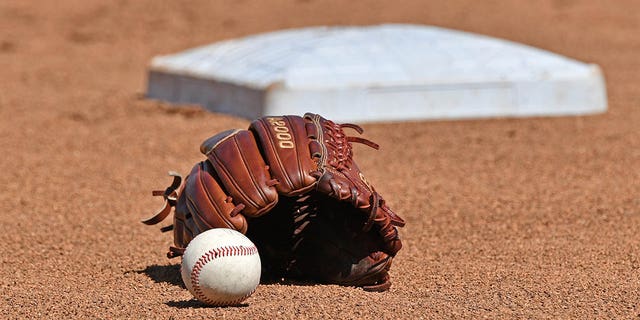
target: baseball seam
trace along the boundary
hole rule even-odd
[[[239,303],[252,295],[255,290],[255,288],[250,292],[243,296],[234,300],[229,301],[221,300],[213,300],[206,296],[199,285],[199,278],[202,270],[206,264],[218,258],[232,256],[250,256],[259,253],[255,246],[246,247],[248,246],[223,246],[225,247],[215,248],[210,250],[201,255],[201,256],[195,263],[191,273],[191,283],[194,295],[197,299],[207,304],[215,306],[233,305]]]

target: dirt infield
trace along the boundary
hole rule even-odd
[[[0,262],[0,318],[103,319],[373,319],[500,318],[604,319],[640,317],[640,134],[640,2],[630,0],[466,1],[211,1],[162,2],[156,1],[33,1],[7,0],[0,2],[0,146],[4,152],[0,167]],[[393,263],[393,289],[383,294],[336,286],[264,284],[240,307],[208,308],[196,302],[181,285],[177,261],[164,257],[172,238],[138,222],[162,204],[149,191],[167,186],[169,169],[185,173],[201,158],[198,148],[202,140],[222,130],[247,127],[248,120],[204,112],[194,106],[179,111],[144,98],[147,65],[153,55],[170,53],[223,39],[284,28],[318,25],[373,24],[386,22],[422,23],[509,39],[600,65],[606,77],[610,109],[606,114],[582,117],[421,122],[365,125],[365,136],[381,145],[380,152],[356,146],[356,161],[393,208],[408,221],[401,233],[405,246]]]

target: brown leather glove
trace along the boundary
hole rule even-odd
[[[390,287],[389,271],[392,259],[402,246],[396,227],[404,226],[404,221],[392,211],[363,175],[353,160],[351,143],[356,141],[378,149],[377,144],[361,138],[347,136],[343,129],[351,128],[362,134],[362,128],[352,124],[337,124],[316,114],[305,114],[304,118],[297,116],[263,117],[252,122],[248,130],[227,130],[204,141],[200,149],[208,159],[196,164],[183,184],[179,175],[173,173],[174,183],[163,192],[155,191],[153,195],[163,195],[166,205],[153,217],[142,222],[153,225],[166,218],[174,205],[174,246],[170,247],[169,257],[179,256],[193,237],[209,228],[231,228],[246,234],[259,248],[263,264],[264,275],[279,278],[285,277],[362,287],[371,290],[384,291]]]

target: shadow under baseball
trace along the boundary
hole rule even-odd
[[[195,299],[190,300],[174,301],[169,301],[165,303],[167,306],[176,308],[180,309],[191,308],[238,308],[247,307],[250,305],[247,303],[239,303],[234,305],[224,306],[213,306],[205,304]]]
[[[141,274],[144,274],[157,283],[166,283],[171,284],[176,286],[185,287],[182,280],[180,273],[180,264],[176,264],[172,265],[152,265],[148,266],[143,270],[135,271]]]
[[[158,283],[166,283],[185,288],[185,287],[180,274],[180,264],[176,264],[172,265],[151,265],[142,270],[135,271],[140,274],[144,274],[155,282]],[[282,285],[305,286],[312,286],[320,283],[311,280],[289,279],[290,278],[284,279],[263,273],[261,276],[260,284],[265,285],[271,285],[278,284]]]

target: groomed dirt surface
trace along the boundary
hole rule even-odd
[[[39,1],[5,0],[0,3],[0,187],[0,317],[11,319],[37,318],[170,319],[406,319],[469,318],[628,319],[640,317],[640,58],[640,2],[630,0],[452,1],[189,1]],[[392,207],[408,221],[401,233],[405,246],[393,262],[393,288],[384,294],[331,285],[264,284],[241,307],[211,308],[198,304],[181,284],[178,261],[164,257],[172,237],[139,222],[161,206],[161,199],[152,197],[150,190],[167,187],[169,169],[185,173],[202,157],[197,147],[209,135],[231,128],[246,128],[249,120],[205,112],[191,105],[178,111],[165,104],[144,99],[147,65],[152,57],[226,39],[285,28],[319,25],[364,25],[390,22],[427,24],[488,35],[531,45],[602,66],[608,84],[609,110],[604,114],[580,117],[366,124],[364,136],[382,145],[379,152],[356,146],[356,161]]]

